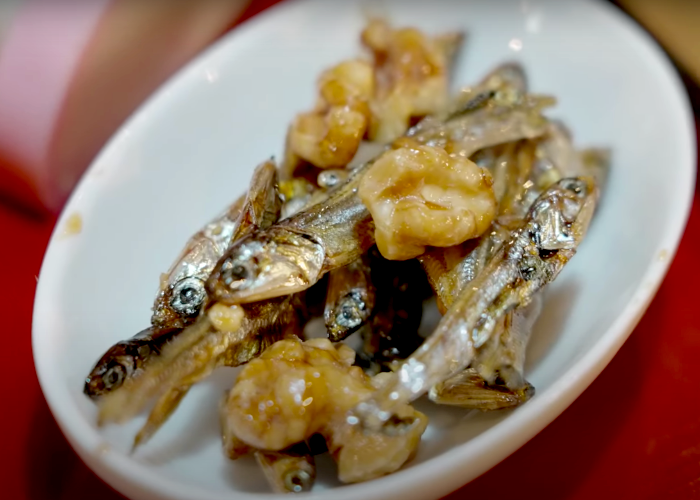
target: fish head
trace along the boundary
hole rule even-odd
[[[116,344],[109,349],[96,364],[90,373],[86,378],[83,392],[92,399],[96,399],[109,393],[117,389],[122,386],[126,379],[132,375],[136,369],[139,356],[148,354],[143,351],[150,348],[146,345],[142,346],[138,346],[130,341],[124,341]]]
[[[310,491],[313,486],[315,478],[315,471],[310,463],[300,460],[296,460],[299,462],[290,467],[287,467],[282,474],[282,481],[285,492],[294,493],[298,493]]]
[[[371,311],[368,305],[366,295],[358,290],[352,290],[330,307],[327,308],[324,315],[325,323],[328,335],[331,341],[336,342],[344,339],[363,325],[369,317]]]
[[[151,326],[130,339],[119,342],[111,347],[97,362],[85,380],[83,392],[91,398],[96,399],[117,389],[138,370],[151,355],[159,352],[163,343],[182,329],[178,328],[159,328]]]
[[[212,301],[221,302],[229,305],[254,302],[297,292],[307,289],[321,277],[325,253],[321,245],[300,234],[280,228],[276,228],[268,231],[254,232],[238,240],[224,255],[218,262],[207,283],[207,290]]]
[[[85,380],[84,389],[84,393],[92,399],[96,399],[120,387],[124,382],[131,372],[130,368],[134,363],[130,356],[119,356],[102,363],[98,363]]]
[[[575,250],[585,235],[593,215],[598,197],[598,189],[593,179],[588,177],[568,177],[560,180],[547,189],[536,201],[531,208],[530,216],[535,228],[532,235],[533,241],[542,253],[555,252],[559,250]]]
[[[191,323],[198,315],[207,298],[205,282],[202,278],[189,276],[178,280],[162,289],[155,303],[151,320],[153,325],[162,328],[176,327],[181,328]]]

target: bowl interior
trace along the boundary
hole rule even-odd
[[[357,55],[366,6],[360,2],[325,2],[318,0],[287,3],[247,23],[192,64],[164,87],[123,127],[91,167],[69,203],[53,237],[42,270],[35,309],[34,340],[36,363],[43,389],[62,429],[88,464],[120,491],[141,498],[227,498],[231,491],[254,493],[269,491],[253,460],[226,461],[221,453],[216,412],[218,399],[231,383],[236,371],[224,369],[192,390],[175,415],[150,444],[131,458],[127,454],[130,441],[143,417],[122,428],[95,429],[95,407],[81,394],[83,379],[97,358],[114,342],[129,337],[147,325],[159,278],[190,235],[243,191],[256,164],[273,154],[280,156],[287,126],[294,114],[313,105],[316,75],[331,64]],[[403,473],[361,486],[343,487],[371,498],[414,498],[422,470],[458,472],[430,489],[435,498],[478,474],[523,443],[507,437],[527,422],[529,436],[548,423],[567,404],[588,384],[621,344],[659,283],[683,230],[694,180],[694,142],[686,98],[668,61],[643,32],[608,5],[584,2],[521,2],[455,1],[409,2],[383,1],[376,13],[387,15],[398,25],[411,24],[431,32],[460,29],[468,34],[455,79],[456,86],[472,83],[498,63],[515,59],[526,66],[532,91],[555,94],[560,104],[548,114],[566,121],[578,145],[612,147],[612,170],[596,219],[578,255],[550,288],[528,352],[527,376],[538,392],[534,399],[518,411],[478,415],[418,402],[431,421],[417,457]],[[338,486],[331,461],[322,459],[317,490]],[[62,234],[68,217],[77,213],[84,223],[79,235]],[[476,443],[487,435],[491,438],[488,456],[480,456]],[[437,318],[429,311],[425,319],[427,326]]]

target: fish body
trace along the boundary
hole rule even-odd
[[[233,242],[253,227],[267,227],[278,219],[281,208],[281,202],[277,193],[277,171],[273,162],[269,161],[259,165],[253,175],[248,193],[241,202],[237,202],[222,215],[213,221],[189,240],[181,255],[168,272],[154,305],[153,309],[152,324],[157,327],[164,326],[185,326],[195,319],[207,298],[205,283],[219,259]]]
[[[387,383],[369,400],[357,406],[356,411],[365,425],[374,428],[380,427],[392,414],[391,408],[397,404],[415,399],[436,385],[466,368],[475,358],[477,351],[491,336],[499,321],[509,312],[528,305],[536,293],[555,278],[575,253],[586,232],[596,206],[599,191],[591,178],[567,178],[559,181],[544,192],[532,206],[523,225],[512,233],[511,239],[489,260],[484,269],[457,298],[438,325],[435,331],[418,350],[407,359]]]
[[[491,385],[502,384],[509,390],[516,391],[527,385],[524,376],[525,354],[536,321],[541,313],[543,300],[541,294],[535,294],[529,305],[507,313],[504,317],[502,326],[478,351],[472,365],[486,382]]]
[[[279,217],[281,206],[277,188],[277,171],[273,162],[267,161],[258,166],[253,175],[248,193],[237,200],[219,216],[190,238],[178,258],[163,278],[154,304],[150,327],[131,339],[115,344],[101,357],[85,380],[84,393],[94,399],[121,387],[125,380],[133,376],[141,370],[152,356],[160,352],[164,344],[179,334],[182,329],[194,322],[207,298],[205,282],[218,260],[229,245],[252,227],[260,225],[264,227],[271,224]]]
[[[348,181],[331,192],[326,199],[264,230],[255,231],[232,246],[218,263],[206,285],[213,300],[228,304],[249,303],[305,290],[315,283],[328,271],[347,265],[357,258],[373,244],[373,224],[369,212],[356,195],[360,175],[366,167],[361,167],[351,173]]]

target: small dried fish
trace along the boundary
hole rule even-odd
[[[233,209],[206,226],[203,230],[191,238],[182,254],[169,271],[154,305],[152,324],[156,326],[172,326],[183,327],[193,322],[207,298],[205,284],[216,263],[230,245],[252,227],[270,225],[278,219],[281,207],[276,187],[277,181],[277,171],[274,162],[268,161],[258,166],[253,175],[248,193],[237,212]]]
[[[364,325],[372,313],[375,301],[375,289],[370,276],[370,268],[366,258],[361,257],[345,266],[332,270],[328,275],[328,284],[324,317],[326,329],[330,340],[336,342],[344,339]]]
[[[533,139],[543,135],[546,131],[548,120],[541,114],[542,110],[555,104],[555,99],[548,96],[538,96],[527,94],[514,102],[509,99],[502,98],[501,94],[495,93],[480,106],[456,112],[444,124],[437,118],[427,118],[410,130],[407,136],[424,144],[444,148],[448,153],[461,157],[468,158],[478,150],[522,139]]]
[[[524,68],[518,62],[509,62],[498,65],[493,69],[479,82],[474,86],[462,88],[452,103],[451,112],[467,112],[485,106],[498,94],[499,101],[513,103],[521,100],[528,91],[528,80]]]
[[[499,201],[499,216],[492,225],[489,232],[477,240],[469,241],[457,248],[447,249],[435,248],[419,257],[438,299],[438,306],[443,314],[459,291],[475,278],[490,256],[504,244],[513,229],[519,225],[533,203],[543,191],[564,176],[563,172],[568,172],[575,176],[589,176],[595,178],[597,187],[605,178],[609,165],[609,151],[592,148],[576,154],[567,131],[559,122],[552,122],[548,128],[547,135],[535,141],[522,141],[505,145],[500,152],[495,151],[490,164]]]
[[[372,165],[371,161],[352,171],[347,181],[332,192],[327,199],[263,231],[257,231],[233,245],[217,264],[207,284],[207,290],[214,300],[229,304],[253,302],[304,290],[315,283],[328,271],[346,265],[356,259],[374,243],[374,225],[368,210],[358,198],[357,192],[362,176]],[[425,119],[407,133],[413,140],[423,143],[442,145],[467,156],[479,149],[509,141],[539,136],[545,132],[547,121],[539,112],[550,100],[528,97],[514,104],[497,101],[485,108],[478,108],[471,112],[459,112],[445,122],[435,119]],[[449,145],[444,139],[449,136]]]
[[[274,163],[267,161],[258,166],[253,175],[248,194],[240,198],[223,213],[191,238],[177,260],[163,278],[160,291],[153,306],[152,326],[131,339],[117,343],[102,356],[85,380],[84,393],[94,399],[116,389],[145,366],[151,356],[159,353],[165,343],[180,333],[185,326],[193,323],[207,298],[204,283],[226,248],[252,226],[266,227],[276,220],[280,211],[280,202],[277,191],[277,172]]]
[[[357,258],[373,244],[374,227],[369,213],[356,195],[363,167],[352,173],[346,182],[331,192],[326,200],[276,224],[267,230],[256,232],[240,240],[227,251],[214,270],[207,284],[207,288],[213,300],[228,304],[253,302],[304,290],[319,280],[328,271],[348,264]]]
[[[158,399],[146,423],[135,438],[134,448],[144,444],[163,424],[175,410],[187,388],[209,376],[217,368],[223,366],[239,366],[258,356],[267,347],[276,341],[288,336],[288,328],[298,320],[298,296],[289,296],[249,305],[243,311],[240,327],[231,331],[220,331],[215,329],[208,315],[201,316],[196,322],[185,329],[163,349],[161,355],[153,359],[141,375],[127,380],[121,389],[104,396],[99,402],[98,425],[112,422],[121,423],[129,420],[142,411],[154,396]]]
[[[467,367],[475,358],[477,349],[489,339],[497,324],[505,314],[519,307],[527,306],[535,294],[555,278],[575,253],[586,232],[596,206],[598,191],[592,178],[569,178],[559,181],[542,194],[530,209],[525,225],[513,233],[512,238],[490,261],[469,287],[465,289],[445,315],[435,331],[418,350],[407,359],[396,373],[392,374],[392,380],[381,388],[371,399],[358,405],[354,411],[367,428],[379,429],[391,416],[393,406],[415,399],[437,384]]]
[[[513,230],[519,226],[501,224],[498,220],[492,224],[489,232],[477,240],[470,240],[463,245],[452,249],[444,249],[436,248],[431,250],[418,258],[437,297],[438,308],[443,315],[454,301],[457,296],[476,278],[490,258],[498,251],[511,235]]]
[[[285,297],[260,304],[254,304],[245,310],[239,309],[235,324],[228,323],[227,328],[216,329],[207,316],[202,316],[194,323],[178,334],[177,339],[163,349],[161,356],[152,360],[147,370],[139,377],[128,381],[122,390],[105,398],[100,407],[100,421],[127,420],[142,409],[152,397],[159,396],[144,425],[135,437],[134,449],[149,440],[176,409],[193,384],[205,378],[218,366],[237,366],[250,360],[276,340],[285,336],[287,326],[299,319],[293,304],[296,297]],[[274,165],[267,163],[258,168],[240,218],[240,224],[231,238],[237,238],[253,227],[268,227],[280,214],[280,204],[276,184],[276,170]]]

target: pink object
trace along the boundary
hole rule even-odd
[[[0,191],[21,201],[56,211],[60,208],[81,174],[108,138],[130,113],[162,82],[233,23],[249,0],[200,0],[196,2],[165,0],[25,0],[20,7],[0,49]]]

